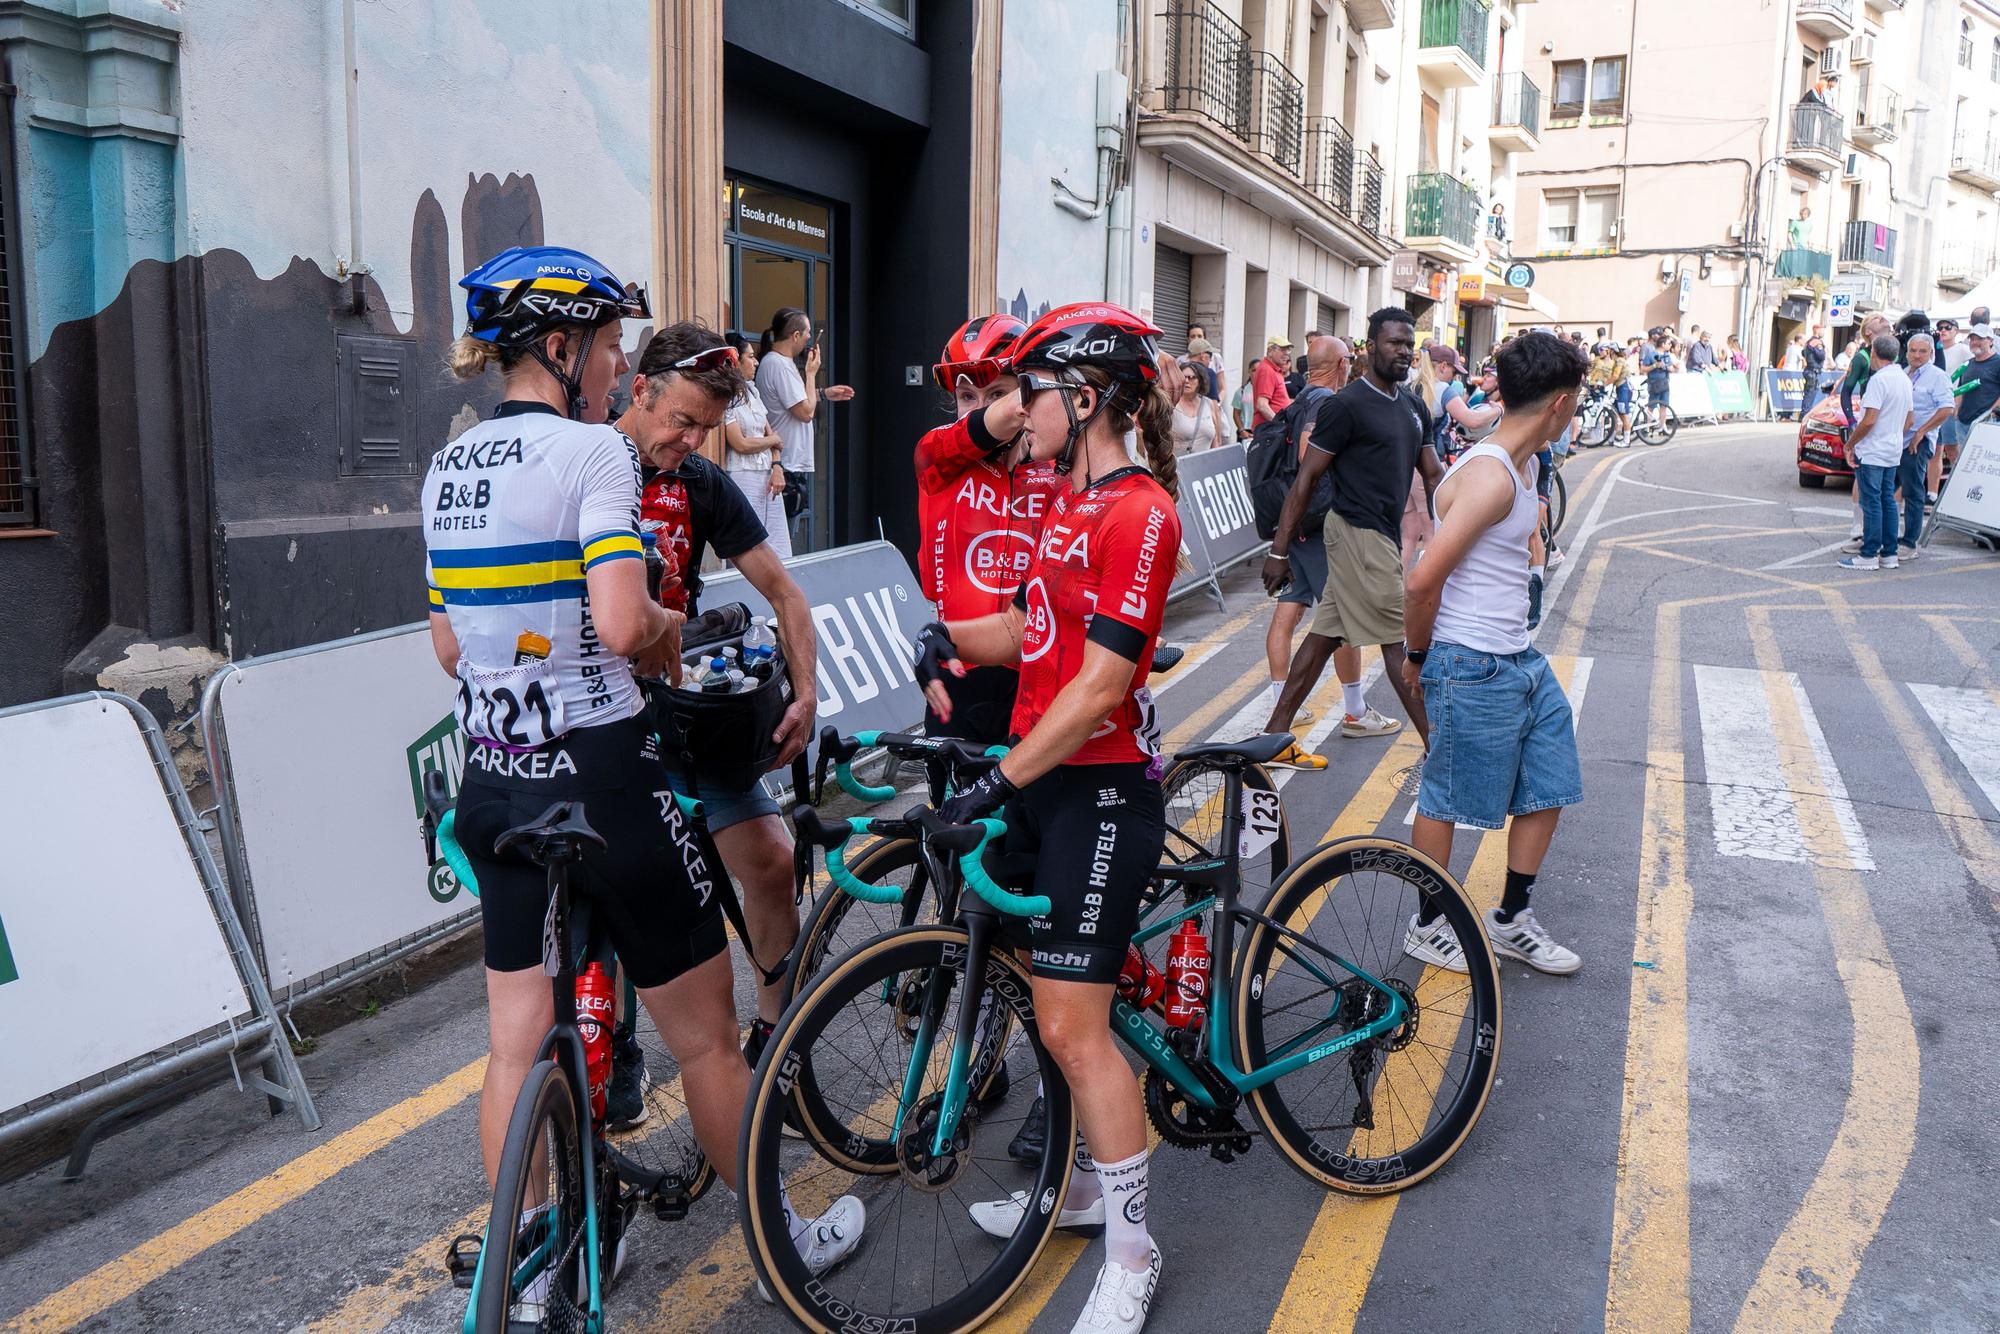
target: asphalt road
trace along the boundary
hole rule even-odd
[[[2000,561],[1950,534],[1898,573],[1860,574],[1835,569],[1847,494],[1797,489],[1785,428],[1688,429],[1669,447],[1581,456],[1566,472],[1573,499],[1552,613],[1539,635],[1576,703],[1587,800],[1566,814],[1534,897],[1539,917],[1586,962],[1570,979],[1505,967],[1499,1085],[1462,1151],[1407,1194],[1363,1200],[1324,1194],[1261,1145],[1232,1165],[1164,1147],[1153,1160],[1151,1218],[1167,1259],[1153,1330],[2000,1329],[2000,1213],[1993,1201],[2000,854]],[[441,1268],[446,1239],[483,1223],[485,1196],[472,1137],[484,1031],[479,970],[469,966],[328,1035],[302,1060],[326,1125],[310,1134],[225,1085],[102,1144],[83,1183],[63,1185],[51,1167],[11,1183],[0,1201],[0,1330],[438,1330],[456,1327],[463,1305]],[[783,1322],[754,1296],[732,1209],[717,1191],[682,1224],[644,1223],[610,1313],[616,1329],[775,1331]],[[1253,730],[1267,604],[1244,572],[1227,581],[1228,609],[1192,599],[1170,613],[1170,636],[1194,650],[1160,699],[1177,744]],[[1333,765],[1284,788],[1296,852],[1329,831],[1404,834],[1410,802],[1392,790],[1413,743],[1328,739]],[[1063,1331],[1075,1317],[1097,1262],[1096,1246],[1059,1241],[991,1329]],[[1499,837],[1461,833],[1454,866],[1476,899],[1497,900],[1504,863]],[[1378,681],[1370,701],[1394,716],[1394,695]]]

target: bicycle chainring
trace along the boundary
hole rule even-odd
[[[1204,1108],[1193,1102],[1157,1070],[1149,1069],[1144,1081],[1144,1099],[1149,1118],[1164,1142],[1180,1148],[1208,1148],[1225,1160],[1250,1149],[1252,1133],[1238,1121],[1232,1110]]]

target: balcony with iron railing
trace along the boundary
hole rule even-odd
[[[1441,87],[1467,87],[1477,85],[1485,75],[1491,5],[1480,0],[1421,0],[1420,30],[1416,61],[1419,71]]]
[[[1990,247],[1969,241],[1949,241],[1941,248],[1936,281],[1939,286],[1962,292],[1968,291],[1977,286],[1994,271],[1994,255]]]
[[[1404,245],[1452,264],[1476,258],[1481,226],[1481,210],[1476,190],[1450,175],[1434,172],[1413,174],[1408,181],[1403,235]]]
[[[1817,169],[1828,169],[1841,165],[1845,135],[1843,118],[1829,106],[1816,98],[1808,97],[1791,108],[1787,153],[1796,165]]]
[[[1815,278],[1830,282],[1833,271],[1833,258],[1830,253],[1803,247],[1795,247],[1781,250],[1778,255],[1774,273],[1777,278],[1795,280],[1802,283]]]
[[[1353,220],[1364,230],[1377,237],[1386,236],[1388,230],[1386,174],[1372,150],[1356,149],[1354,162]]]
[[[1856,144],[1874,146],[1893,142],[1899,136],[1900,96],[1892,89],[1864,84],[1856,105],[1854,122],[1850,128],[1850,136]]]
[[[1989,135],[1982,136],[1961,128],[1955,133],[1950,163],[1950,173],[1953,178],[1977,189],[1991,191],[2000,190],[2000,141]]]
[[[1843,229],[1839,257],[1841,264],[1863,264],[1892,270],[1896,264],[1898,234],[1896,229],[1870,221],[1856,219],[1846,223]]]
[[[1353,216],[1356,151],[1351,137],[1345,127],[1334,117],[1313,117],[1306,120],[1304,137],[1305,157],[1304,179],[1315,196],[1342,215]]]
[[[1251,136],[1253,83],[1250,41],[1247,32],[1210,0],[1173,0],[1165,9],[1165,68],[1161,92],[1165,110],[1199,115],[1247,143]]]
[[[1494,78],[1494,102],[1489,137],[1494,146],[1513,152],[1532,152],[1538,147],[1541,122],[1541,89],[1524,73],[1516,71],[1500,74]]]
[[[1795,20],[1798,26],[1815,35],[1831,41],[1845,39],[1854,33],[1856,25],[1853,0],[1799,0],[1795,12]]]
[[[1258,51],[1252,55],[1253,83],[1253,120],[1249,140],[1255,150],[1295,175],[1303,177],[1304,87],[1276,55]]]

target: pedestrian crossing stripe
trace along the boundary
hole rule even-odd
[[[2000,811],[2000,700],[1993,691],[1916,683],[1907,686],[1990,805]]]
[[[1795,673],[1701,665],[1695,666],[1703,761],[1711,807],[1712,838],[1719,855],[1866,871],[1876,869],[1864,833],[1803,686]],[[1796,706],[1809,755],[1792,755],[1782,747],[1773,722],[1774,692],[1782,692]],[[1807,825],[1830,812],[1836,837],[1815,839]],[[1817,791],[1797,792],[1787,778],[1788,761],[1791,772],[1815,775]]]

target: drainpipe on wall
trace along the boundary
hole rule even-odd
[[[363,259],[362,192],[359,136],[358,79],[358,59],[356,35],[355,0],[342,0],[343,81],[344,85],[348,221],[347,254],[337,270],[350,284],[350,314],[359,315],[366,310],[365,279],[372,271]]]

